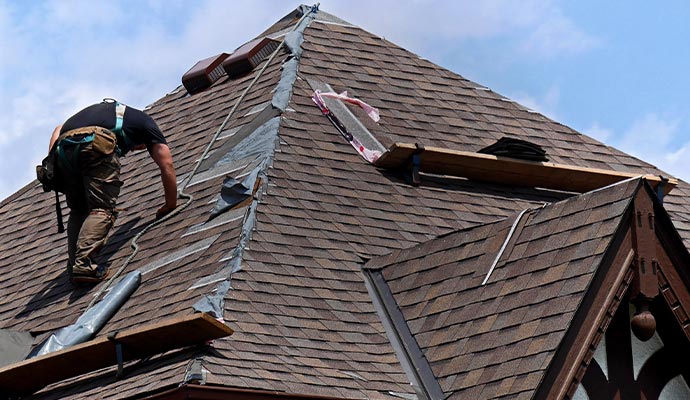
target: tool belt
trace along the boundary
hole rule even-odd
[[[111,130],[96,126],[89,126],[68,131],[60,135],[57,140],[55,150],[62,164],[66,166],[72,172],[78,171],[78,155],[81,147],[91,142],[93,150],[104,155],[110,155],[116,150],[117,144],[117,140],[115,135]],[[72,151],[71,161],[65,153],[65,148],[77,146]]]

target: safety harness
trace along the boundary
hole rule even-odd
[[[62,165],[66,166],[71,173],[76,173],[78,170],[78,157],[81,147],[89,143],[93,142],[95,135],[92,128],[87,127],[70,131],[56,141],[54,150]],[[104,102],[115,101],[116,120],[115,127],[110,130],[116,135],[117,143],[115,150],[119,156],[122,156],[130,150],[133,146],[132,142],[123,131],[123,124],[126,105],[111,99],[104,99]],[[64,228],[62,220],[62,213],[59,200],[59,195],[58,190],[55,190],[56,211],[58,223],[58,233],[64,232]],[[72,153],[72,160],[69,160],[62,145],[76,146]]]
[[[78,169],[78,155],[83,145],[93,142],[94,138],[94,133],[89,133],[77,139],[76,137],[86,133],[81,129],[76,129],[69,132],[67,136],[61,138],[57,141],[56,150],[58,156],[61,160],[63,165],[67,166],[71,173],[76,173]],[[123,124],[126,105],[119,102],[115,101],[116,122],[115,127],[110,129],[117,136],[117,145],[115,150],[120,157],[126,154],[134,145],[123,131]],[[69,160],[64,151],[63,145],[74,146],[76,147],[72,153],[72,160]],[[110,100],[106,98],[104,101]]]

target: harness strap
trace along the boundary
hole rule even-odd
[[[78,155],[82,145],[93,142],[94,136],[93,130],[91,130],[91,133],[78,140],[73,139],[71,138],[80,133],[70,133],[74,131],[67,132],[66,137],[62,139],[57,142],[56,150],[59,157],[72,173],[76,172],[78,168]],[[72,162],[68,159],[64,151],[63,147],[63,143],[67,143],[69,145],[75,145],[76,149],[73,151],[72,158]]]
[[[65,231],[63,220],[62,210],[60,204],[59,196],[59,192],[55,189],[55,203],[56,215],[58,226],[58,233],[61,233]]]
[[[116,134],[118,134],[122,132],[122,130],[124,115],[126,107],[123,103],[116,102],[116,124],[113,130]]]
[[[118,140],[118,144],[116,150],[119,156],[122,156],[126,153],[133,147],[133,143],[131,141],[123,131],[123,124],[126,105],[116,101],[116,123],[115,128],[111,129],[115,134]]]

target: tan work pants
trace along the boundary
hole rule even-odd
[[[115,134],[108,130],[98,127],[86,127],[63,133],[58,139],[63,151],[64,157],[58,157],[58,169],[66,185],[65,193],[70,212],[67,231],[68,237],[68,269],[70,273],[90,275],[94,274],[97,266],[94,259],[104,244],[108,233],[112,227],[116,217],[115,206],[123,182],[119,179],[120,171],[119,157],[113,148],[101,144],[115,141]],[[90,135],[94,135],[94,141],[83,140]]]

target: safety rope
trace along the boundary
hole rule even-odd
[[[194,197],[184,192],[197,172],[202,162],[206,157],[219,136],[246,96],[284,45],[285,39],[283,39],[270,56],[258,73],[243,92],[218,129],[205,149],[202,155],[197,161],[192,171],[185,179],[182,189],[178,190],[178,197],[188,200],[183,205],[177,208],[162,218],[154,221],[142,229],[131,241],[130,246],[133,251],[123,264],[96,293],[86,309],[91,308],[112,283],[120,276],[137,253],[139,249],[137,242],[143,235],[153,228],[172,218],[190,205]],[[298,28],[303,20],[309,15],[317,11],[319,5],[317,4],[308,11],[304,13],[292,29],[293,32]]]

